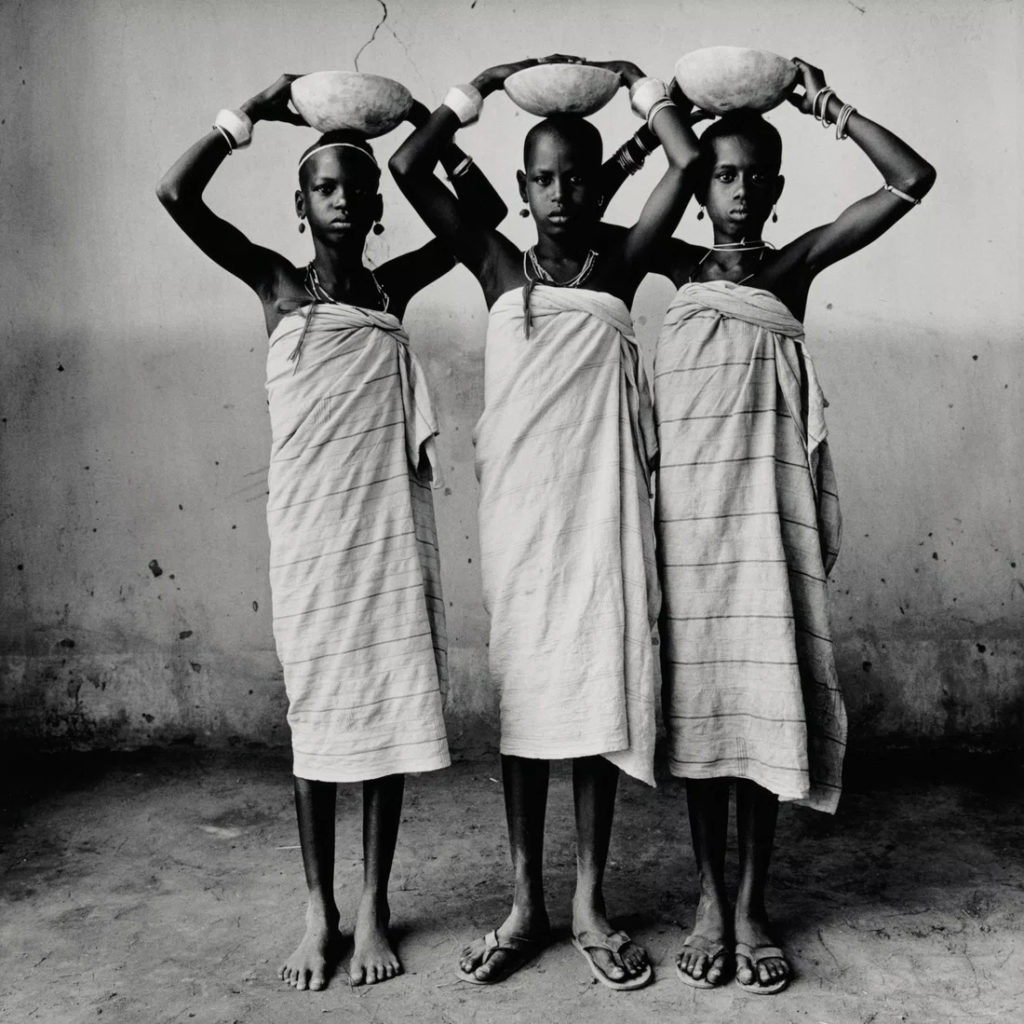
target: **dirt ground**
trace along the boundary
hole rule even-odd
[[[731,985],[709,993],[684,987],[674,975],[674,956],[695,903],[683,786],[664,777],[655,792],[624,779],[606,889],[613,918],[646,944],[656,965],[656,982],[639,993],[615,993],[596,985],[567,937],[573,861],[569,776],[563,765],[553,772],[547,847],[548,894],[557,940],[537,961],[501,986],[477,989],[455,980],[454,961],[463,940],[501,920],[510,887],[497,758],[458,764],[449,771],[411,778],[391,891],[404,977],[375,987],[352,989],[342,971],[322,993],[295,993],[276,980],[275,969],[299,938],[304,899],[287,758],[282,752],[175,750],[20,759],[5,766],[0,863],[0,1019],[6,1024],[92,1022],[247,1024],[298,1022],[593,1024],[663,1021],[738,1022],[1005,1022],[1021,1020],[1024,985],[1024,845],[1020,760],[960,756],[890,757],[852,766],[840,813],[833,819],[794,807],[782,810],[772,893],[779,928],[798,978],[781,996],[756,998]],[[360,872],[358,787],[343,787],[339,799],[338,888],[344,922],[353,909]]]

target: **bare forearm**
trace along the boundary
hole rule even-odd
[[[698,142],[686,113],[673,106],[664,108],[656,113],[650,125],[652,131],[664,149],[670,165],[685,170],[692,166],[700,156]]]
[[[389,166],[397,181],[416,176],[432,175],[435,167],[451,144],[455,132],[460,126],[460,121],[451,109],[443,105],[434,111],[422,125],[408,137],[391,159]]]
[[[163,205],[170,209],[200,202],[204,191],[216,171],[231,151],[226,141],[220,132],[215,129],[206,134],[183,154],[163,177],[157,187],[157,195]]]
[[[935,180],[935,169],[905,142],[889,130],[857,112],[853,112],[846,123],[845,132],[865,153],[879,171],[886,182],[917,198],[923,198]],[[845,103],[834,94],[829,95],[824,105],[827,119],[834,123],[840,116]]]

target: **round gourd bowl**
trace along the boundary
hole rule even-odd
[[[530,113],[542,117],[560,114],[589,115],[604,107],[619,88],[620,79],[618,74],[607,69],[583,64],[565,63],[540,64],[518,71],[506,79],[504,85],[505,92],[516,105]]]
[[[700,109],[719,115],[740,109],[764,112],[778,105],[783,100],[795,81],[798,71],[792,61],[770,52],[731,46],[715,46],[692,51],[680,58],[675,65],[675,77],[681,89]]]
[[[413,101],[409,91],[396,81],[377,75],[344,71],[321,71],[302,76],[291,83],[292,103],[308,125],[320,131],[349,130],[371,137],[383,135],[398,125],[408,112]]]

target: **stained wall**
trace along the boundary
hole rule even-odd
[[[8,736],[44,744],[131,745],[151,742],[286,743],[281,676],[272,645],[264,505],[269,436],[263,386],[265,333],[255,297],[190,246],[153,198],[154,184],[182,150],[206,129],[218,107],[236,105],[284,72],[358,67],[399,78],[429,105],[491,63],[554,51],[630,59],[664,77],[682,52],[704,45],[735,42],[802,56],[823,67],[840,94],[905,137],[937,166],[940,180],[928,199],[886,238],[819,278],[807,312],[808,342],[825,386],[846,519],[845,544],[832,584],[836,644],[856,740],[1019,740],[1024,699],[1022,480],[1020,4],[992,2],[792,2],[579,4],[393,1],[177,3],[43,0],[0,7],[0,175],[2,423],[0,427],[0,727]],[[447,483],[437,497],[454,670],[447,715],[455,748],[470,751],[494,740],[496,697],[486,675],[486,621],[480,602],[471,430],[481,407],[483,303],[475,282],[460,267],[412,302],[406,322],[435,389]],[[257,240],[300,262],[310,257],[291,210],[295,157],[314,137],[309,129],[261,123],[252,147],[228,160],[207,192],[211,206]],[[786,190],[770,237],[777,243],[830,218],[881,181],[865,157],[787,106],[770,115],[785,137]],[[498,94],[462,140],[516,211],[520,140],[533,120]],[[385,181],[386,232],[368,251],[378,263],[426,239],[426,231]],[[633,309],[648,358],[671,287],[649,278]],[[658,157],[614,199],[608,219],[627,224],[657,177]],[[594,118],[612,148],[637,127],[622,96]],[[511,215],[504,228],[518,244],[529,244],[529,223]],[[678,234],[699,241],[708,229],[688,212]],[[398,133],[378,144],[383,158],[397,145]]]

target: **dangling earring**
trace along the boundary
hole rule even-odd
[[[705,216],[704,206],[701,203],[696,219],[699,220],[703,220]]]
[[[530,215],[528,207],[523,207],[519,212],[519,216],[522,218],[526,218]]]
[[[300,217],[298,225],[298,231],[300,234],[305,232],[306,226],[304,219]]]
[[[776,211],[776,207],[773,203],[772,214],[771,219],[773,223],[778,223],[778,216]]]
[[[378,221],[373,224],[372,229],[373,234],[378,235],[378,236],[383,233],[385,229],[383,224]]]

